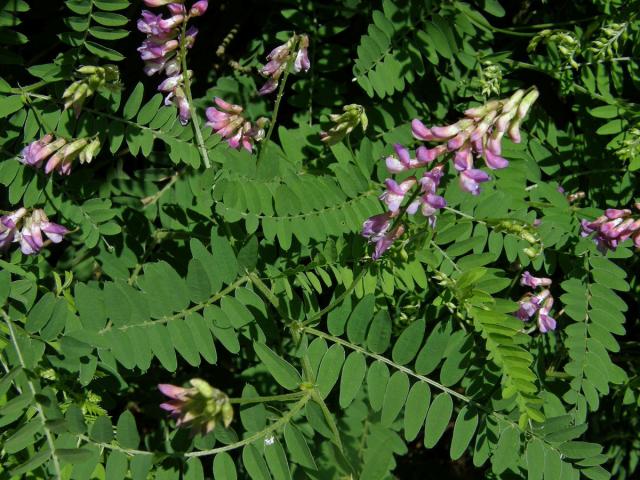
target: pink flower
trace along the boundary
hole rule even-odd
[[[0,251],[6,250],[11,243],[18,240],[18,229],[21,219],[26,215],[27,211],[24,207],[19,209],[7,215],[0,216]]]
[[[488,174],[481,170],[475,169],[468,169],[460,173],[460,185],[462,189],[474,195],[478,195],[480,192],[480,185],[478,184],[491,180]]]
[[[386,213],[373,216],[366,220],[363,225],[362,234],[369,242],[375,245],[372,257],[373,261],[379,259],[382,255],[404,232],[404,228],[401,224],[389,232],[393,215],[391,212]]]
[[[287,68],[293,58],[293,71],[297,73],[309,71],[310,63],[308,52],[309,40],[307,35],[303,35],[293,36],[283,44],[275,48],[268,54],[266,58],[268,62],[261,68],[260,73],[267,78],[266,82],[259,90],[259,95],[266,95],[275,91],[279,83],[280,78]],[[294,48],[297,51],[293,52]]]
[[[557,325],[556,320],[550,316],[549,312],[553,306],[553,297],[549,297],[546,301],[543,307],[539,309],[538,316],[538,327],[541,333],[547,333],[548,331],[555,330]]]
[[[18,235],[18,239],[20,242],[22,252],[26,255],[30,255],[37,254],[44,247],[43,233],[54,243],[60,243],[64,236],[69,232],[66,228],[60,225],[50,222],[44,211],[40,209],[37,209],[32,212],[31,216],[24,221],[24,225]]]
[[[159,384],[158,388],[162,394],[168,397],[168,401],[160,404],[160,408],[168,412],[176,421],[176,427],[191,427],[192,433],[200,433],[205,434],[211,432],[215,427],[218,421],[222,419],[224,426],[228,428],[233,418],[233,410],[226,394],[214,388],[205,381],[195,378],[189,381],[192,387],[184,388],[169,384]]]
[[[390,212],[394,213],[398,211],[403,200],[407,192],[412,189],[417,182],[415,177],[410,177],[399,184],[394,179],[387,179],[385,182],[387,189],[379,198],[385,202]]]
[[[192,6],[190,10],[190,15],[195,17],[196,16],[200,16],[204,14],[207,10],[208,6],[208,0],[200,0],[195,2]]]
[[[528,271],[525,271],[522,276],[520,283],[523,286],[528,286],[532,288],[537,288],[541,286],[547,286],[551,285],[552,281],[551,279],[544,277],[535,277],[531,275]]]
[[[243,147],[248,151],[252,152],[254,142],[260,141],[264,136],[264,131],[260,119],[255,126],[246,120],[242,115],[243,107],[229,103],[218,97],[213,100],[219,108],[213,107],[206,108],[206,116],[209,121],[205,124],[212,128],[214,132],[226,139],[230,147],[236,149]]]

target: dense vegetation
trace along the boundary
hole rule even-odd
[[[638,1],[362,0],[197,1],[135,0],[0,1],[0,478],[288,480],[309,479],[631,479],[640,476],[640,346],[638,253],[640,246],[640,25]]]

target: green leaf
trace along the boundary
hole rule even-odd
[[[375,302],[375,295],[366,295],[354,308],[349,318],[347,325],[347,335],[350,341],[357,344],[362,344],[365,340],[369,323],[373,317]]]
[[[387,310],[385,309],[379,311],[374,317],[370,326],[367,336],[367,345],[369,350],[374,353],[381,354],[385,352],[388,349],[391,337],[392,327],[391,319]]]
[[[140,438],[138,433],[134,416],[129,410],[125,410],[120,416],[117,423],[117,434],[116,438],[118,442],[123,448],[132,449],[137,449],[139,444]]]
[[[470,443],[476,430],[478,423],[478,414],[465,406],[460,411],[456,419],[453,431],[453,435],[450,448],[450,455],[452,460],[456,460],[460,458]]]
[[[237,480],[237,473],[236,468],[234,462],[232,458],[229,454],[225,452],[221,452],[216,455],[213,462],[213,472],[215,480]]]
[[[90,438],[100,443],[108,443],[112,440],[113,436],[113,431],[111,422],[108,416],[99,416],[95,421],[91,428],[90,433]]]
[[[47,461],[48,461],[51,455],[51,451],[45,447],[30,457],[28,461],[12,469],[10,473],[12,476],[20,478],[26,473],[34,470],[42,465]]]
[[[252,480],[271,480],[271,476],[264,459],[255,446],[249,444],[244,447],[242,454],[242,459],[247,472]]]
[[[205,478],[203,469],[202,464],[197,457],[192,457],[187,460],[186,465],[187,469],[185,474],[183,478],[185,480],[202,480]]]
[[[387,365],[377,360],[376,362],[372,363],[367,374],[367,384],[370,404],[374,411],[379,411],[382,407],[386,390],[390,375]]]
[[[273,438],[273,443],[269,442],[265,442],[264,453],[269,469],[271,471],[274,480],[291,480],[291,474],[285,452],[277,438]]]
[[[545,457],[545,452],[544,445],[541,440],[535,438],[528,442],[525,454],[528,474],[528,480],[542,480],[544,471]]]
[[[391,377],[387,385],[383,402],[381,418],[381,424],[386,427],[389,427],[393,423],[405,404],[410,385],[409,379],[405,372],[396,371]]]
[[[354,399],[360,390],[366,373],[366,360],[362,353],[354,351],[347,358],[343,365],[340,383],[340,388],[339,405],[344,409],[348,407]]]
[[[75,464],[81,463],[91,458],[94,454],[90,450],[83,448],[57,448],[54,453],[61,459],[67,462]]]
[[[274,378],[280,385],[289,390],[296,390],[302,381],[302,380],[298,372],[292,365],[272,351],[271,349],[262,343],[254,342],[253,346],[256,353],[260,359]]]
[[[42,430],[42,421],[37,417],[24,424],[5,441],[3,446],[7,453],[11,454],[15,453],[32,444],[35,442],[35,435]]]
[[[407,364],[416,356],[424,338],[425,324],[424,318],[420,318],[409,325],[400,335],[393,348],[392,355],[393,361],[398,364],[403,365]]]
[[[431,398],[431,393],[429,385],[424,382],[418,382],[414,384],[409,392],[406,403],[404,417],[404,436],[407,441],[413,441],[417,436],[425,421]]]
[[[140,81],[134,89],[128,98],[124,106],[123,111],[123,117],[128,120],[132,119],[136,115],[139,110],[142,103],[143,96],[144,92],[144,86]]]
[[[287,448],[289,450],[292,461],[302,466],[313,470],[317,470],[316,463],[303,434],[294,426],[290,422],[285,426],[284,435]]]
[[[565,457],[572,459],[579,459],[592,457],[602,453],[602,446],[598,444],[594,443],[579,441],[569,441],[559,446],[558,449]]]
[[[319,369],[318,375],[316,381],[317,386],[322,398],[326,398],[334,387],[338,379],[345,357],[344,348],[338,344],[334,344],[328,350],[323,357]]]
[[[430,406],[427,415],[425,423],[425,435],[424,442],[425,448],[433,448],[437,443],[443,434],[450,420],[453,409],[453,401],[448,393],[443,392],[436,396]]]

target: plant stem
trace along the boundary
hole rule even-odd
[[[287,64],[285,72],[281,82],[279,88],[276,100],[270,121],[269,128],[265,137],[257,159],[256,164],[258,164],[262,158],[273,132],[277,119],[280,104],[284,95],[284,91],[285,87],[289,74],[291,60]]]
[[[237,404],[241,405],[243,404],[262,403],[276,401],[285,401],[298,399],[305,394],[301,390],[300,392],[296,392],[285,394],[269,396],[265,396],[236,398],[230,398],[229,401],[232,404]]]
[[[364,276],[368,270],[369,265],[370,261],[364,265],[362,269],[354,279],[349,287],[340,295],[332,302],[326,307],[310,317],[303,322],[302,321],[302,325],[306,326],[319,320],[326,314],[341,304],[346,297],[355,289],[357,285]]]
[[[186,58],[186,27],[188,22],[188,18],[182,23],[180,46],[180,57],[181,61],[184,87],[185,93],[189,104],[189,108],[197,145],[206,168],[210,168],[211,167],[208,155],[204,142],[192,96]]]
[[[214,455],[218,453],[235,449],[254,442],[255,441],[270,434],[285,425],[289,423],[293,416],[297,414],[306,404],[311,397],[311,393],[307,392],[287,413],[271,425],[260,431],[242,440],[225,446],[203,451],[185,453],[183,456],[187,458]]]
[[[29,378],[26,374],[26,381],[32,396],[34,398],[33,405],[39,415],[45,435],[51,454],[56,478],[61,478],[61,473],[60,464],[55,452],[55,446],[53,437],[46,424],[47,420],[43,410],[40,404],[35,399],[37,392],[33,383]],[[8,327],[10,338],[20,365],[23,370],[27,370],[27,368],[15,335],[13,324],[9,316],[4,310],[0,310],[1,313]]]

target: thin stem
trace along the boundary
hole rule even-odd
[[[300,392],[296,392],[285,394],[269,396],[248,397],[236,398],[229,398],[229,402],[232,404],[238,404],[240,405],[245,404],[260,403],[280,401],[285,401],[298,399],[305,394],[301,390]]]
[[[170,177],[169,182],[163,186],[161,190],[160,190],[155,194],[141,199],[141,203],[143,204],[143,210],[154,204],[158,201],[160,197],[164,195],[177,181],[179,177],[183,172],[177,172]]]
[[[205,145],[195,107],[192,96],[190,83],[191,83],[188,72],[186,56],[187,52],[186,41],[186,27],[188,22],[188,18],[186,18],[182,25],[180,45],[180,57],[182,66],[183,76],[184,90],[189,104],[189,108],[197,145],[206,168],[210,168],[211,166],[207,151]]]
[[[443,256],[445,258],[450,262],[456,271],[460,272],[462,271],[455,262],[451,259],[447,253],[432,240],[431,239],[430,243],[433,247],[439,251]]]
[[[242,276],[232,284],[211,297],[209,300],[170,316],[160,318],[160,319],[136,324],[124,325],[119,327],[115,327],[118,330],[123,331],[131,328],[148,326],[162,324],[185,317],[191,313],[197,312],[205,308],[218,300],[237,288],[242,284],[249,280],[247,276]],[[98,332],[101,335],[110,330],[114,327],[110,324]]]
[[[60,464],[55,452],[55,446],[53,437],[46,424],[47,419],[41,406],[35,399],[37,392],[33,382],[29,379],[28,375],[25,375],[28,386],[32,396],[34,397],[34,406],[41,420],[46,439],[50,450],[56,477],[61,479],[61,473]],[[19,362],[23,370],[27,368],[14,331],[13,324],[9,316],[4,310],[0,310],[1,313],[8,327],[11,340]]]
[[[268,427],[240,441],[227,445],[213,449],[195,452],[191,452],[184,454],[184,457],[199,457],[213,455],[238,448],[251,443],[277,430],[283,426],[289,423],[293,416],[295,415],[304,407],[311,397],[311,392],[306,392],[302,398],[283,416],[278,420]]]
[[[340,295],[332,302],[326,307],[310,317],[301,324],[305,326],[313,323],[319,320],[326,314],[340,305],[347,296],[355,289],[357,285],[367,272],[368,271],[369,263],[367,263],[358,274],[354,279],[349,287]]]
[[[260,164],[259,163],[263,156],[273,132],[277,119],[280,104],[284,95],[284,91],[285,87],[290,71],[290,66],[291,60],[289,60],[287,64],[285,72],[281,82],[279,88],[276,100],[272,114],[268,131],[265,137],[257,159],[256,164]]]

